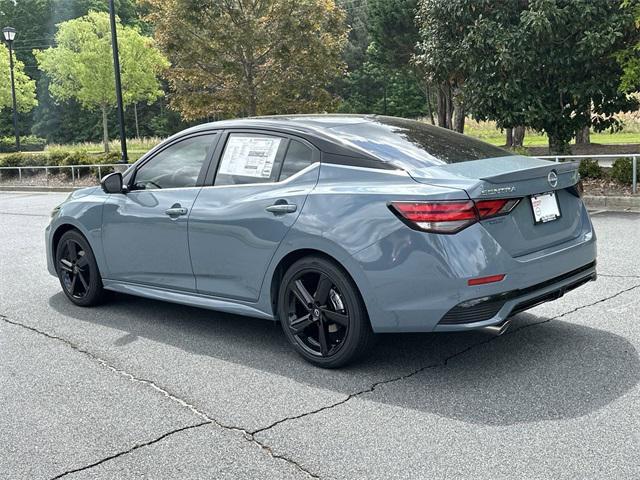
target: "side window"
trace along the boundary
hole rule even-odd
[[[246,133],[234,133],[229,135],[219,163],[214,185],[232,185],[273,182],[277,180],[283,154],[289,140],[275,136]]]
[[[165,149],[152,158],[149,162],[143,165],[135,174],[134,189],[157,189],[195,187],[202,167],[208,156],[209,149],[216,134],[207,134],[186,139]]]
[[[309,147],[300,142],[293,140],[291,140],[285,156],[279,179],[281,181],[297,173],[313,163],[313,150]]]

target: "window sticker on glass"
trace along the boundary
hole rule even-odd
[[[219,170],[221,174],[266,178],[270,177],[281,140],[280,138],[266,137],[252,137],[230,136],[226,146]]]

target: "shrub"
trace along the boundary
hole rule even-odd
[[[25,167],[43,165],[44,159],[44,154],[11,153],[0,157],[0,166],[5,167]],[[4,178],[13,178],[19,176],[19,172],[16,170],[2,170],[1,173]],[[23,170],[23,174],[27,174],[36,173],[36,170],[31,170],[26,172]]]
[[[631,184],[632,182],[633,167],[632,166],[632,159],[628,158],[619,158],[613,163],[611,171],[611,177],[616,180],[622,183],[627,184]],[[637,178],[640,178],[640,168],[637,168]]]
[[[61,165],[88,165],[93,163],[91,157],[87,153],[79,151],[69,152],[66,157],[62,160]]]
[[[46,165],[52,166],[63,165],[65,158],[70,154],[64,151],[58,150],[53,151],[48,151],[46,158]]]
[[[20,166],[43,166],[47,164],[47,155],[40,153],[42,154],[12,154],[15,155],[21,155],[21,162]]]
[[[27,152],[36,151],[44,151],[46,144],[46,140],[42,138],[30,135],[29,136],[20,136],[21,151]],[[15,137],[0,137],[0,153],[16,152],[15,143]]]
[[[597,179],[603,177],[603,171],[602,167],[598,164],[598,160],[587,158],[581,161],[579,167],[579,173],[582,178],[590,178]]]
[[[0,166],[5,167],[15,167],[22,166],[23,154],[19,153],[13,153],[0,157]]]

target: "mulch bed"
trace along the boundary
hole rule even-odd
[[[585,195],[606,196],[632,196],[632,190],[631,185],[622,184],[609,178],[595,179],[585,178],[583,181],[584,191]]]

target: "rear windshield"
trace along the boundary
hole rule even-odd
[[[473,138],[417,121],[388,117],[372,117],[371,121],[354,124],[347,124],[330,128],[340,139],[355,145],[382,160],[404,169],[425,167],[513,155],[512,153]]]

